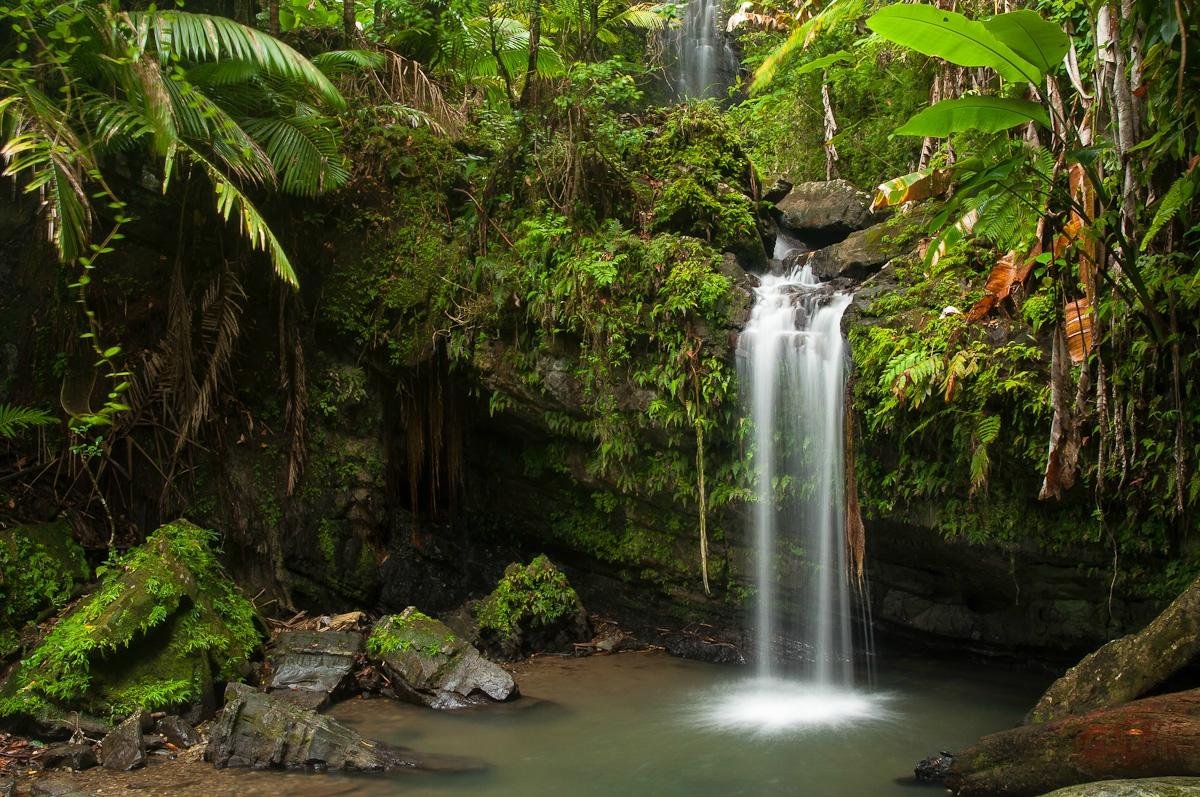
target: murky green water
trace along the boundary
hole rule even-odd
[[[520,666],[515,673],[525,697],[514,703],[463,713],[441,713],[384,700],[354,700],[336,706],[330,713],[364,735],[424,752],[474,757],[488,765],[484,771],[467,773],[407,773],[388,778],[214,771],[203,765],[155,767],[114,780],[96,774],[96,793],[128,793],[128,788],[183,797],[294,795],[305,797],[408,795],[688,795],[811,795],[815,797],[884,797],[928,793],[909,783],[913,763],[933,751],[964,747],[981,735],[1015,725],[1045,684],[1026,675],[943,663],[891,661],[878,676],[877,692],[883,695],[870,712],[886,716],[843,724],[765,734],[709,728],[702,709],[737,689],[747,671],[685,661],[658,654],[627,654],[583,659],[541,659]]]

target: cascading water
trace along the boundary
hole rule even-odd
[[[719,0],[689,0],[684,7],[682,23],[676,30],[673,40],[677,70],[675,92],[678,99],[694,99],[717,98],[724,96],[738,68],[738,60],[717,26],[720,18]]]
[[[822,686],[850,686],[851,679],[850,603],[844,540],[843,401],[846,356],[840,324],[851,294],[826,292],[806,265],[782,275],[765,275],[760,282],[750,319],[739,341],[740,378],[747,397],[754,434],[756,583],[755,625],[757,665],[761,676],[775,675],[773,641],[779,635],[776,590],[776,548],[781,541],[800,552],[805,563],[800,574],[803,612],[787,635],[801,644],[809,681]]]
[[[701,711],[701,722],[713,728],[770,732],[844,724],[885,717],[882,697],[853,690],[852,610],[845,541],[844,394],[848,358],[840,323],[852,295],[831,290],[816,279],[802,254],[787,260],[801,264],[760,278],[751,315],[738,343],[739,376],[753,428],[753,476],[756,494],[753,516],[756,591],[753,619],[757,678],[718,696]],[[791,613],[780,611],[779,588],[782,582],[798,599]],[[800,650],[777,665],[777,649]],[[789,249],[800,242],[786,241],[775,250]]]

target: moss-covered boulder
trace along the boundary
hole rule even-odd
[[[403,613],[382,618],[375,626],[367,642],[368,657],[384,672],[391,684],[390,692],[395,697],[439,709],[458,709],[493,701],[503,701],[518,695],[517,687],[510,674],[498,665],[483,658],[475,648],[460,638],[445,624],[420,612],[414,607],[408,607]]]
[[[178,707],[212,699],[213,683],[237,679],[248,670],[249,659],[261,642],[254,606],[237,592],[219,564],[212,547],[213,534],[183,519],[158,528],[144,543],[100,568],[100,580],[91,593],[64,615],[27,658],[23,659],[0,687],[0,718],[48,719],[73,710],[111,719],[138,711]]]
[[[474,613],[479,626],[479,639],[488,651],[500,657],[512,659],[538,652],[569,652],[575,642],[591,639],[590,628],[586,612],[577,594],[561,571],[544,555],[539,555],[527,565],[513,563],[508,566],[503,577],[489,596],[475,606]]]
[[[82,549],[73,539],[69,525],[63,521],[15,526],[0,530],[0,659],[5,659],[19,650],[22,628],[44,611],[65,604],[79,586],[90,580],[91,574]]]

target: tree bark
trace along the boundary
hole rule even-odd
[[[1115,706],[1143,695],[1184,667],[1200,654],[1200,579],[1194,582],[1156,618],[1141,631],[1109,642],[1088,656],[1051,685],[1027,717],[1026,722],[1046,722],[1102,708]]]
[[[277,36],[281,33],[280,20],[280,5],[279,0],[269,0],[267,10],[268,31],[272,36]]]
[[[355,0],[343,0],[343,31],[345,43],[348,48],[354,40],[356,32],[356,11]]]
[[[1164,775],[1200,775],[1200,689],[1159,696],[1048,723],[1024,726],[982,738],[977,744],[957,756],[944,785],[960,797],[1034,797],[1069,785],[1107,779],[1152,777]]]

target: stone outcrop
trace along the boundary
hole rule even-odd
[[[1037,725],[1027,725],[985,737],[958,755],[944,784],[959,797],[1033,797],[1063,787],[1100,780],[1157,777],[1167,775],[1200,775],[1200,689],[1158,696]]]
[[[367,643],[368,656],[391,683],[384,692],[401,699],[439,709],[458,709],[490,702],[507,700],[519,694],[513,678],[506,670],[481,656],[476,649],[456,635],[444,624],[410,607],[400,614],[383,618],[376,624]]]
[[[870,211],[871,197],[845,180],[803,182],[792,187],[786,196],[777,203],[780,225],[804,240],[821,243],[836,241],[855,231],[864,229],[882,220],[882,215]]]
[[[219,767],[243,767],[255,769],[300,769],[375,772],[417,768],[419,764],[416,758],[365,738],[330,718],[243,685],[231,684],[226,691],[226,706],[211,730],[204,758]]]
[[[306,708],[321,709],[353,682],[352,674],[364,643],[363,635],[353,631],[330,631],[321,632],[291,631],[282,633],[273,640],[270,646],[269,657],[272,673],[269,688],[276,695]]]
[[[591,639],[591,626],[583,604],[563,573],[544,555],[538,555],[528,565],[510,564],[494,590],[474,607],[474,614],[479,623],[479,640],[489,654],[502,659],[512,660],[540,652],[564,653],[572,651],[574,643]]]
[[[1100,781],[1068,787],[1051,792],[1043,797],[1200,797],[1200,778],[1180,777],[1166,777],[1145,779]]]
[[[119,771],[127,771],[145,766],[147,753],[142,731],[142,717],[136,713],[129,717],[116,728],[104,737],[101,743],[101,764],[107,769]]]
[[[1088,656],[1051,685],[1027,717],[1027,722],[1044,722],[1100,708],[1115,706],[1143,695],[1195,660],[1200,651],[1200,580],[1197,580],[1141,631],[1109,642]]]

